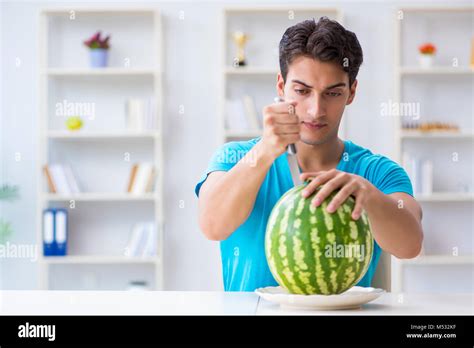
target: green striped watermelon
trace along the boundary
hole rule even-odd
[[[311,204],[311,200],[322,185],[311,196],[306,198],[302,197],[301,192],[306,183],[291,189],[282,196],[273,208],[268,221],[265,238],[265,252],[270,270],[278,284],[293,294],[321,294],[326,295],[343,293],[357,283],[365,274],[371,261],[374,243],[368,219],[365,213],[357,220],[353,220],[351,216],[355,203],[354,197],[350,197],[333,213],[328,213],[326,209],[328,204],[338,191],[334,191],[320,206],[316,207]]]

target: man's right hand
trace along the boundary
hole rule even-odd
[[[300,127],[301,125],[298,116],[294,113],[290,112],[291,108],[295,109],[296,105],[296,101],[289,102],[279,102],[263,107],[263,130],[262,143],[264,150],[271,154],[275,158],[276,158],[285,152],[288,145],[295,143],[300,139]]]

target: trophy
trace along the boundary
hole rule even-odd
[[[244,47],[246,43],[248,40],[248,35],[243,32],[239,31],[237,31],[233,33],[233,37],[234,41],[237,46],[237,55],[234,59],[233,65],[236,67],[239,66],[245,66],[246,64],[244,51]]]

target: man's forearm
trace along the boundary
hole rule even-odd
[[[403,202],[399,202],[378,190],[375,186],[367,199],[365,210],[369,218],[373,235],[375,239],[382,249],[399,258],[412,258],[418,255],[420,251],[423,237],[422,227],[417,217],[411,212],[403,206]]]
[[[223,240],[229,237],[248,217],[253,209],[258,192],[264,180],[266,175],[274,160],[273,156],[264,151],[262,143],[259,142],[230,170],[218,180],[206,194],[206,197],[201,197],[206,201],[201,205],[205,207],[201,213],[208,229],[208,234],[212,235],[212,239],[219,240]]]

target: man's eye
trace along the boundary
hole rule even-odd
[[[331,97],[336,97],[341,95],[343,93],[333,92],[328,92],[327,95]]]
[[[301,89],[295,89],[295,92],[300,95],[305,95],[307,92],[307,90]]]

